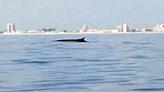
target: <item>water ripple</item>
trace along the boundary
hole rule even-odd
[[[84,43],[54,43],[50,41],[59,38],[66,38],[69,36],[67,35],[63,35],[25,36],[6,36],[0,37],[2,39],[0,49],[1,54],[0,61],[0,92],[65,92],[73,92],[71,91],[82,92],[122,92],[131,92],[135,91],[140,92],[164,92],[164,88],[163,87],[164,83],[163,62],[164,56],[163,58],[164,42],[160,39],[163,39],[163,34],[158,35],[154,34],[146,35],[133,35],[133,36],[125,34],[118,35],[114,35],[85,35],[89,40],[94,42]],[[82,35],[69,35],[70,37],[78,37]],[[6,45],[8,47],[6,50]]]
[[[52,62],[50,61],[45,61],[37,60],[25,59],[22,59],[18,60],[13,60],[14,63],[21,64],[46,64]]]
[[[131,56],[126,58],[130,58],[141,59],[153,59],[151,58],[146,56],[140,55],[134,55],[136,56]]]
[[[132,89],[135,91],[143,91],[146,92],[144,91],[149,92],[151,91],[151,92],[164,91],[164,88],[140,88],[136,89]]]
[[[125,41],[121,43],[124,44],[130,44],[139,45],[143,45],[147,44],[148,45],[155,44],[155,42],[137,42],[129,41]]]

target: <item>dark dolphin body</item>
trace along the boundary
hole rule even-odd
[[[84,37],[80,39],[67,39],[57,40],[54,42],[88,42],[84,39],[86,38]]]

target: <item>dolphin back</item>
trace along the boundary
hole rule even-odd
[[[86,38],[84,37],[80,39],[65,39],[57,40],[54,42],[88,42],[84,39]]]

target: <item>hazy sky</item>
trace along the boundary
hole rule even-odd
[[[164,23],[164,11],[163,13],[164,7],[164,0],[0,0],[0,30],[5,29],[6,24],[10,22],[15,23],[18,30],[19,29],[35,29],[44,28],[55,27],[59,29],[78,29],[83,24],[87,24],[89,27],[94,28],[112,28],[125,22],[129,24],[130,28],[133,28],[152,27],[159,23]]]

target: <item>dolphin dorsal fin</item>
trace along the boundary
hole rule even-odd
[[[81,38],[84,40],[85,38],[86,37]]]

